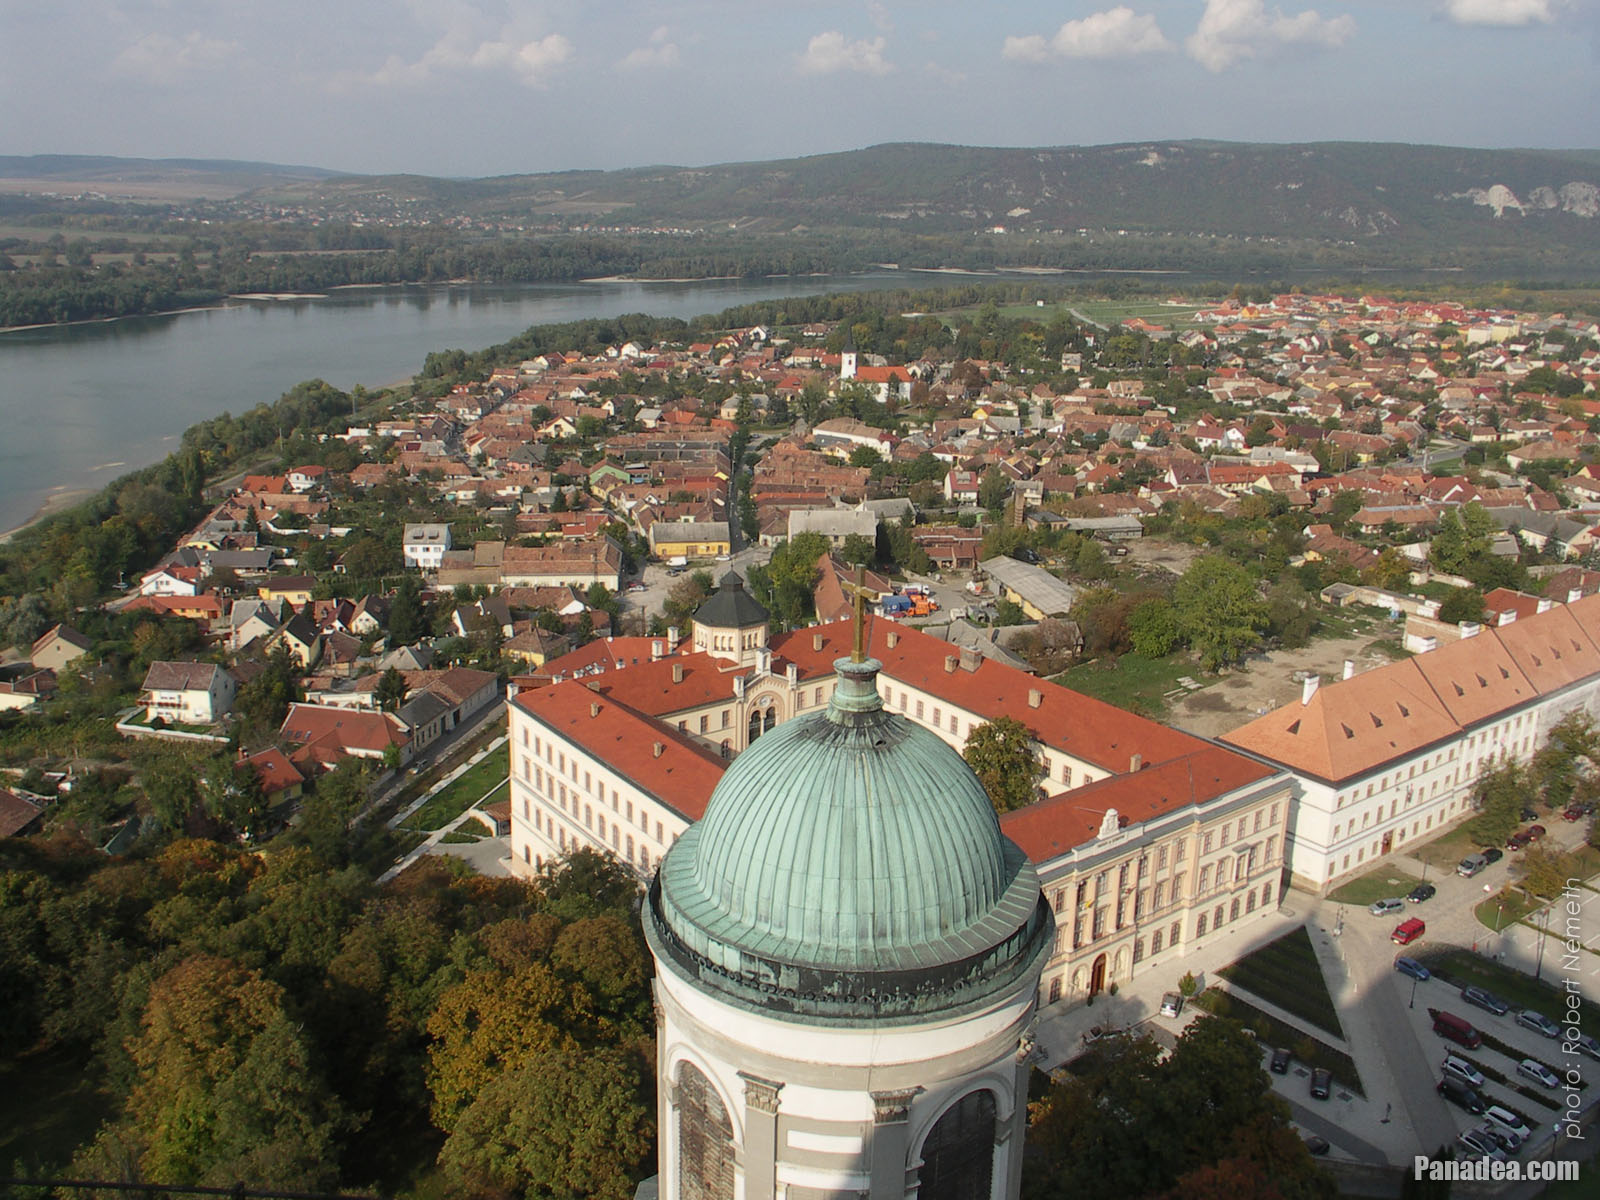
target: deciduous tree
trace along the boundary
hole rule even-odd
[[[998,814],[1008,812],[1034,802],[1039,794],[1038,783],[1041,767],[1032,732],[1016,718],[1003,716],[972,729],[966,741],[962,756],[978,777]]]

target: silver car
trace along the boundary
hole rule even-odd
[[[1534,1059],[1528,1058],[1520,1061],[1517,1067],[1518,1074],[1537,1083],[1546,1088],[1554,1089],[1560,1086],[1560,1081],[1554,1072],[1548,1067]]]
[[[1405,910],[1405,901],[1400,897],[1381,899],[1375,902],[1368,908],[1371,914],[1377,916],[1385,916]]]
[[[1507,1155],[1483,1130],[1473,1129],[1461,1133],[1457,1140],[1458,1144],[1472,1156],[1499,1161],[1506,1161]]]
[[[1447,1056],[1442,1065],[1441,1070],[1444,1075],[1451,1076],[1474,1088],[1482,1088],[1485,1083],[1485,1076],[1467,1060],[1452,1054]]]

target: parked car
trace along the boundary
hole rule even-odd
[[[1552,1070],[1536,1060],[1529,1058],[1520,1061],[1517,1067],[1518,1074],[1539,1084],[1544,1087],[1554,1089],[1560,1085],[1560,1081]]]
[[[1522,807],[1520,814],[1520,819],[1524,821],[1536,821],[1539,814],[1532,808],[1526,805]]]
[[[1487,866],[1489,861],[1484,853],[1475,853],[1462,858],[1456,869],[1458,875],[1469,878],[1480,872]]]
[[[1447,1054],[1440,1070],[1444,1076],[1452,1077],[1474,1088],[1482,1088],[1485,1084],[1485,1077],[1469,1060],[1453,1054]]]
[[[1523,1139],[1508,1131],[1487,1122],[1477,1130],[1490,1140],[1509,1157],[1519,1152],[1523,1144]]]
[[[1570,1043],[1580,1052],[1596,1060],[1600,1060],[1600,1040],[1590,1035],[1580,1034]]]
[[[1586,807],[1579,805],[1571,805],[1563,811],[1562,815],[1564,820],[1571,822],[1578,821],[1588,814]]]
[[[1410,918],[1397,925],[1391,934],[1391,940],[1397,944],[1404,945],[1416,940],[1426,932],[1426,924],[1420,918]]]
[[[1482,1098],[1474,1088],[1447,1075],[1435,1086],[1441,1097],[1475,1115],[1484,1114],[1486,1106]]]
[[[1487,866],[1499,861],[1503,856],[1503,852],[1498,848],[1492,846],[1481,851],[1481,856]]]
[[[1530,841],[1537,841],[1545,837],[1548,831],[1542,824],[1535,824],[1530,826],[1523,832],[1528,835]]]
[[[638,593],[646,590],[646,584],[636,581],[628,584],[627,591],[630,593]]]
[[[1532,840],[1525,830],[1515,832],[1508,838],[1505,848],[1509,851],[1519,851],[1527,846]]]
[[[1162,1016],[1175,1018],[1180,1014],[1184,1005],[1184,997],[1178,992],[1168,992],[1163,995],[1159,1011]]]
[[[1041,561],[1039,556],[1033,549],[1025,547],[1019,547],[1011,552],[1011,557],[1023,563],[1036,565]]]
[[[1420,883],[1409,892],[1406,898],[1409,902],[1416,903],[1424,902],[1432,898],[1437,892],[1436,886],[1429,883]]]
[[[1283,1075],[1287,1073],[1292,1060],[1291,1052],[1286,1048],[1278,1048],[1273,1050],[1268,1067],[1272,1073]]]
[[[1310,1084],[1310,1094],[1314,1099],[1325,1100],[1330,1097],[1332,1079],[1330,1070],[1322,1068],[1315,1068],[1312,1073]]]
[[[1507,1157],[1495,1141],[1479,1128],[1462,1132],[1457,1139],[1457,1144],[1473,1156],[1503,1161]]]
[[[1516,1017],[1516,1022],[1524,1027],[1535,1031],[1549,1038],[1556,1038],[1560,1036],[1560,1027],[1556,1022],[1540,1013],[1530,1010],[1521,1010]]]
[[[1522,1142],[1526,1142],[1531,1136],[1531,1131],[1521,1117],[1502,1105],[1492,1103],[1483,1112],[1486,1122],[1501,1131],[1513,1134]]]
[[[1420,981],[1427,981],[1431,976],[1430,970],[1421,963],[1415,959],[1403,955],[1395,957],[1394,964],[1396,970],[1413,978]]]
[[[1327,1139],[1315,1134],[1308,1134],[1303,1139],[1309,1153],[1315,1156],[1326,1155],[1331,1147]]]
[[[1372,915],[1379,916],[1391,915],[1404,909],[1405,903],[1403,899],[1396,897],[1377,900],[1369,907],[1369,911]]]
[[[1460,992],[1461,998],[1466,1002],[1498,1016],[1508,1013],[1509,1006],[1503,999],[1483,988],[1474,986],[1464,986]]]

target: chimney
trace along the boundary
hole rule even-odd
[[[1556,604],[1553,600],[1546,598],[1542,598],[1538,600],[1536,611],[1542,613],[1550,610]]]
[[[1142,769],[1142,755],[1137,753],[1130,756],[1129,769],[1129,773],[1135,773]]]
[[[898,642],[898,631],[894,630],[889,630],[886,636],[886,640],[887,648],[894,649]]]
[[[1582,589],[1576,587],[1569,590],[1567,594],[1566,603],[1570,604],[1575,603],[1582,598],[1583,594]]]
[[[1351,679],[1355,673],[1355,662],[1351,659],[1345,659],[1343,662],[1343,671],[1342,678],[1346,680]]]
[[[822,651],[824,644],[824,636],[820,633],[814,633],[813,638],[813,647],[814,651]]]
[[[682,663],[674,663],[672,669],[672,677],[675,684],[683,683],[684,671]]]
[[[959,665],[959,660],[958,656],[952,655],[946,655],[944,659],[944,668],[947,673],[954,673]]]
[[[796,687],[798,680],[798,674],[797,665],[793,663],[786,664],[786,681],[791,688]]]
[[[1477,622],[1462,621],[1458,623],[1460,638],[1464,640],[1477,636],[1482,631],[1482,625]]]
[[[1028,705],[1032,708],[1038,708],[1042,705],[1043,694],[1041,690],[1037,689],[1030,689],[1028,693]]]
[[[680,631],[678,627],[674,626],[670,626],[667,631],[667,646],[669,654],[675,652],[680,640]]]
[[[1495,624],[1498,626],[1504,626],[1513,623],[1516,619],[1516,613],[1514,609],[1508,609],[1499,613]]]
[[[982,663],[982,655],[975,646],[962,646],[960,652],[961,668],[968,672],[975,672]]]
[[[746,692],[746,677],[742,675],[735,675],[733,678],[733,689],[735,698],[742,701],[745,696]]]
[[[1320,675],[1312,675],[1303,680],[1302,705],[1308,705],[1320,685]]]
[[[598,717],[601,707],[598,702],[591,702],[590,706],[589,706],[591,718]]]
[[[653,743],[653,757],[660,758],[664,753],[665,748],[662,742],[657,741]]]
[[[651,661],[655,661],[664,656],[664,643],[659,639],[652,640],[651,655]]]

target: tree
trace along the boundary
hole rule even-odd
[[[1528,769],[1514,759],[1492,768],[1481,775],[1474,791],[1474,801],[1479,813],[1465,825],[1466,832],[1476,844],[1487,846],[1501,846],[1520,823],[1520,813],[1530,789]]]
[[[1483,594],[1476,587],[1464,587],[1453,589],[1440,605],[1438,616],[1441,621],[1451,623],[1466,621],[1474,622],[1481,621],[1484,614],[1484,603]]]
[[[881,454],[876,447],[865,444],[860,444],[853,447],[848,457],[848,465],[854,468],[871,468],[877,466],[882,460]]]
[[[852,565],[867,565],[874,560],[876,553],[876,543],[861,533],[848,534],[839,550],[839,557],[845,562]]]
[[[1016,718],[1000,717],[993,721],[974,727],[967,737],[962,756],[978,777],[997,813],[1006,813],[1033,803],[1039,796],[1038,782],[1042,768],[1032,732]]]
[[[1257,593],[1255,582],[1242,566],[1219,554],[1209,554],[1198,557],[1174,588],[1173,603],[1179,627],[1208,670],[1215,671],[1257,645],[1268,620],[1266,607]]]
[[[427,628],[427,615],[420,596],[420,586],[415,576],[408,574],[401,580],[391,603],[387,627],[390,644],[394,646],[410,645],[423,636]]]
[[[634,1048],[606,1046],[588,1051],[566,1044],[491,1079],[456,1124],[439,1155],[439,1163],[463,1193],[628,1200],[653,1158],[655,1134],[648,1065]]]
[[[233,762],[214,762],[205,776],[201,792],[201,804],[209,817],[237,833],[255,836],[263,832],[267,814],[267,804],[259,774],[248,762],[240,760]]]
[[[291,1019],[281,987],[227,959],[195,955],[164,974],[151,987],[138,1038],[129,1049],[138,1074],[126,1110],[144,1148],[139,1162],[146,1175],[166,1182],[226,1185],[247,1177],[258,1186],[323,1190],[338,1180],[334,1136],[345,1120],[337,1101],[315,1069],[312,1052],[298,1022]]]
[[[1409,584],[1411,571],[1409,566],[1396,548],[1390,545],[1382,551],[1377,562],[1366,571],[1367,582],[1376,587],[1392,591],[1402,590]]]
[[[1005,501],[1010,489],[1010,484],[1006,477],[997,467],[991,466],[985,472],[979,481],[978,498],[979,506],[989,510],[999,508]]]
[[[1267,599],[1267,631],[1289,649],[1306,646],[1319,623],[1311,596],[1298,582],[1291,578],[1280,578],[1269,591]]]
[[[1129,638],[1135,652],[1146,658],[1159,658],[1169,654],[1180,640],[1181,633],[1173,606],[1169,601],[1158,597],[1152,597],[1138,604],[1130,613],[1128,619]]]
[[[382,712],[397,712],[405,702],[409,689],[403,673],[392,665],[380,677],[374,691],[374,699]]]

